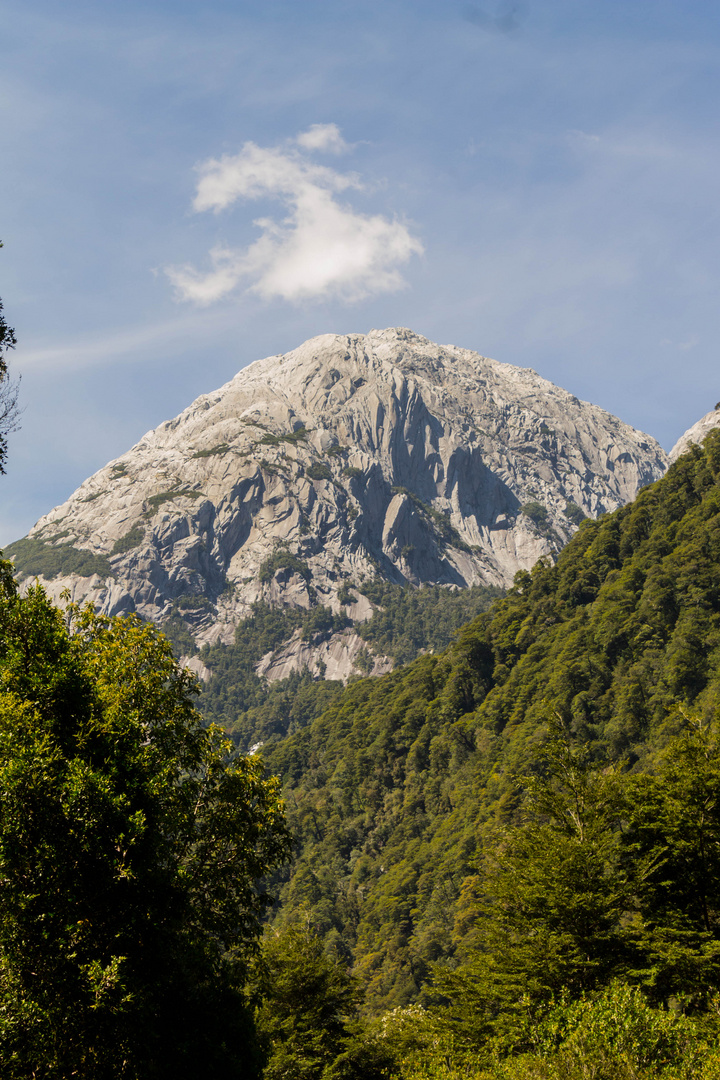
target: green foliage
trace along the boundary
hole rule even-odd
[[[7,435],[18,427],[19,411],[17,402],[19,387],[19,379],[14,383],[10,376],[7,352],[15,348],[17,343],[15,332],[8,324],[3,314],[3,305],[0,299],[0,474],[4,474],[7,455]]]
[[[332,473],[329,467],[325,464],[321,462],[314,462],[306,469],[306,474],[310,479],[315,481],[328,480],[332,480]]]
[[[651,860],[651,868],[639,884],[638,897],[643,917],[636,934],[638,947],[648,957],[641,976],[645,988],[653,1001],[667,1002],[674,994],[680,994],[685,1008],[706,1009],[709,997],[720,989],[720,753],[717,723],[705,724],[695,718],[686,718],[681,734],[670,741],[655,761],[653,772],[638,777],[629,787],[629,821],[628,845],[634,860]]]
[[[199,594],[185,594],[174,601],[175,608],[179,610],[191,610],[195,611],[202,610],[212,610],[212,603],[206,596]]]
[[[4,357],[4,353],[8,350],[15,349],[17,342],[15,332],[8,324],[3,314],[3,306],[0,300],[0,356]],[[4,245],[0,242],[0,248]]]
[[[283,471],[286,471],[286,466],[281,463],[274,464],[263,458],[259,462],[260,467],[269,474],[273,476],[278,475],[282,475]]]
[[[219,645],[204,649],[201,656],[213,674],[203,693],[200,704],[203,713],[231,733],[241,747],[246,748],[297,730],[316,717],[342,689],[338,683],[319,683],[306,671],[269,684],[255,674],[255,667],[265,654],[277,650],[299,629],[303,640],[318,642],[350,624],[347,619],[318,604],[305,611],[301,609],[278,609],[256,602],[250,618],[238,625],[233,646]],[[493,587],[454,591],[429,586],[418,590],[377,581],[361,587],[378,609],[372,619],[358,628],[377,653],[393,656],[400,663],[426,649],[440,650],[447,645],[460,625],[476,612],[486,610],[502,590]],[[189,633],[179,638],[182,629],[171,620],[162,625],[178,656],[194,653]],[[357,671],[372,671],[375,662],[367,647],[355,659]],[[348,585],[338,595],[342,603],[352,603],[355,598]]]
[[[304,425],[293,431],[282,436],[283,441],[290,443],[297,443],[306,440],[311,429],[306,429]]]
[[[628,808],[618,771],[592,767],[585,747],[571,745],[557,727],[542,753],[543,781],[526,778],[522,785],[527,792],[523,811],[511,825],[486,828],[476,874],[464,883],[463,918],[473,922],[469,959],[458,970],[437,970],[436,986],[451,1002],[447,1021],[464,1042],[479,1046],[489,1042],[502,1051],[530,1049],[538,1019],[553,1001],[565,993],[573,999],[607,984],[613,978],[634,968],[639,962],[635,928],[625,917],[634,910],[637,890],[653,866],[655,852],[629,861],[621,827]]]
[[[107,558],[76,547],[71,543],[50,543],[37,536],[21,539],[7,546],[4,554],[13,560],[16,571],[24,576],[36,576],[51,580],[60,575],[74,575],[89,577],[96,574],[107,579],[113,576],[112,568]]]
[[[693,1043],[698,1043],[698,1032],[686,1017],[669,1011],[652,1008],[639,990],[622,982],[615,981],[594,996],[582,995],[577,1001],[556,1006],[546,1018],[541,1028],[541,1048],[546,1052],[559,1049],[563,1057],[574,1059],[579,1063],[595,1061],[607,1074],[613,1065],[621,1071],[624,1067],[646,1069],[671,1064],[688,1066],[696,1055]]]
[[[357,467],[353,466],[345,466],[342,471],[342,475],[350,479],[360,477],[364,475],[363,470]]]
[[[502,1057],[469,1050],[436,1030],[434,1039],[417,1049],[411,1048],[403,1057],[401,1074],[404,1080],[457,1080],[471,1075],[476,1080],[715,1080],[720,1059],[712,1043],[712,1033],[701,1024],[675,1012],[650,1007],[640,991],[617,980],[596,995],[584,995],[576,1001],[558,1000],[534,1031],[534,1049],[526,1053]]]
[[[298,574],[307,582],[312,576],[308,564],[285,548],[281,546],[275,550],[273,554],[261,564],[258,574],[259,582],[268,584],[279,570],[290,570]]]
[[[531,520],[536,526],[541,527],[547,523],[548,516],[548,512],[547,508],[537,501],[529,501],[520,507],[520,512]]]
[[[274,737],[296,730],[319,714],[341,689],[341,684],[316,680],[306,670],[269,684],[255,673],[255,667],[264,655],[277,649],[299,629],[304,640],[330,633],[335,629],[342,629],[346,621],[320,605],[307,611],[295,608],[278,609],[258,602],[253,604],[251,617],[237,625],[233,646],[216,645],[202,649],[201,658],[213,673],[203,692],[200,703],[204,715],[230,732],[237,744],[245,749]]]
[[[150,516],[154,515],[165,502],[172,501],[178,498],[184,498],[195,499],[203,497],[203,493],[199,491],[185,488],[175,488],[150,496],[146,501],[149,509],[146,513]]]
[[[253,1036],[242,987],[268,898],[256,885],[285,855],[288,843],[276,782],[264,779],[261,760],[236,757],[220,729],[207,727],[192,706],[195,678],[178,667],[160,633],[134,618],[107,619],[73,607],[61,614],[37,586],[21,598],[4,563],[0,601],[0,1059],[4,1078],[81,1076],[87,1078],[254,1077]]]
[[[379,578],[356,587],[372,602],[376,609],[371,619],[358,627],[358,632],[377,654],[390,656],[398,663],[408,663],[424,651],[439,652],[447,647],[461,627],[482,612],[487,611],[495,600],[505,593],[501,588],[492,586],[476,586],[461,590],[450,590],[441,586],[425,585],[418,589],[391,584]]]
[[[666,846],[665,867],[635,883],[634,929],[619,937],[611,903],[603,931],[603,879],[593,878],[599,922],[592,941],[607,943],[574,968],[573,950],[581,951],[581,937],[560,938],[548,964],[548,992],[568,978],[579,993],[594,970],[600,980],[632,971],[654,1002],[686,984],[695,1008],[704,1007],[701,990],[716,980],[717,934],[709,891],[715,888],[712,867],[683,855],[682,829],[670,830],[672,819],[704,822],[705,833],[685,831],[693,850],[715,851],[714,824],[699,808],[716,800],[712,768],[686,767],[684,776],[707,776],[705,788],[663,802],[651,784],[651,766],[668,786],[672,776],[654,760],[677,724],[677,702],[707,721],[720,702],[720,433],[713,433],[627,508],[584,524],[553,565],[546,563],[518,576],[510,593],[464,628],[444,655],[422,656],[381,679],[357,681],[345,689],[315,721],[266,749],[269,765],[285,782],[293,827],[300,837],[298,857],[281,893],[287,914],[312,904],[321,934],[342,944],[364,982],[369,1009],[401,1007],[419,997],[432,965],[451,966],[468,958],[479,933],[479,869],[490,865],[491,839],[527,811],[517,777],[544,770],[539,751],[548,738],[548,718],[557,716],[567,737],[586,747],[589,765],[626,761],[648,774],[643,802],[660,830],[656,835],[635,809],[632,842],[639,867]],[[617,822],[596,841],[620,904],[631,875],[616,844]],[[569,838],[548,847],[558,879],[583,880],[584,849]],[[551,824],[527,832],[524,858],[531,867]],[[680,865],[691,867],[687,885],[680,882]],[[528,945],[519,934],[514,963]]]
[[[259,445],[266,445],[277,446],[284,442],[290,444],[296,444],[307,439],[309,432],[304,426],[292,432],[278,435],[271,433],[265,434],[259,441]]]
[[[371,673],[374,667],[374,661],[372,655],[366,647],[362,647],[356,655],[353,663],[356,669],[367,674]]]
[[[193,656],[198,652],[197,647],[187,625],[180,616],[174,613],[162,623],[162,632],[170,644],[174,655],[178,658],[185,656]]]
[[[346,1049],[350,1037],[349,1022],[356,1010],[356,988],[346,970],[324,953],[322,943],[305,923],[266,937],[253,992],[259,999],[255,1014],[258,1033],[264,1044],[267,1057],[262,1080],[282,1080],[290,1075],[295,1080],[319,1080],[327,1075],[326,1070]]]
[[[336,615],[328,608],[322,605],[316,604],[303,615],[301,626],[303,640],[318,643],[329,638],[331,634],[341,631],[350,625],[350,620],[342,615]]]
[[[135,525],[125,534],[114,542],[113,547],[110,553],[111,557],[125,553],[135,548],[141,544],[144,538],[145,533],[143,528],[139,525]]]
[[[586,519],[586,515],[578,505],[573,502],[568,502],[565,507],[564,513],[566,518],[578,527]]]
[[[348,605],[355,603],[357,599],[356,593],[352,591],[352,587],[345,582],[338,591],[337,596],[338,600],[341,604]]]
[[[215,446],[209,448],[196,451],[191,455],[191,459],[201,459],[213,456],[221,456],[226,454],[230,449],[229,445],[225,442],[214,445]]]

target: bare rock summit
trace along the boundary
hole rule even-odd
[[[675,444],[669,454],[669,459],[672,464],[683,454],[688,451],[693,444],[700,445],[708,434],[715,428],[720,426],[720,401],[715,409],[705,415],[685,432]]]
[[[394,328],[362,334],[317,336],[290,353],[256,361],[215,392],[201,396],[181,414],[145,435],[132,449],[88,478],[66,502],[45,515],[25,538],[8,548],[22,578],[41,577],[53,597],[68,589],[75,600],[90,601],[104,613],[136,612],[161,624],[169,618],[182,619],[196,643],[232,640],[235,625],[249,614],[253,601],[307,608],[320,603],[359,621],[371,614],[369,602],[348,587],[377,575],[398,583],[432,582],[461,587],[476,584],[511,584],[515,572],[559,551],[585,515],[594,517],[631,501],[640,488],[663,475],[669,459],[655,440],[527,370],[504,364],[459,347],[437,345],[407,329]]]

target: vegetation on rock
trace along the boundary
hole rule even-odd
[[[199,655],[212,674],[199,702],[203,714],[229,731],[242,749],[288,734],[316,717],[343,689],[340,683],[314,679],[307,671],[269,684],[254,671],[262,657],[281,648],[299,630],[303,641],[319,642],[351,625],[345,615],[336,615],[319,603],[309,609],[277,608],[255,602],[250,618],[238,625],[233,646],[219,645],[204,648]],[[358,674],[373,667],[372,655],[390,656],[401,665],[425,651],[442,651],[452,640],[457,630],[477,612],[485,611],[502,590],[491,586],[452,591],[438,586],[426,586],[421,589],[392,585],[379,579],[353,588],[369,598],[375,609],[371,619],[355,628],[373,649],[373,655],[366,647],[355,659]],[[191,649],[190,635],[183,636],[173,621],[162,627],[174,643],[178,656]],[[275,557],[275,569],[295,568],[295,558],[281,549]],[[357,598],[348,584],[339,594],[348,605]]]
[[[5,555],[13,560],[16,570],[24,576],[39,577],[51,580],[58,576],[77,575],[81,577],[90,577],[96,574],[104,578],[113,577],[113,571],[107,557],[82,549],[77,548],[71,543],[50,543],[37,536],[23,538],[5,547]]]
[[[126,533],[115,541],[110,553],[110,557],[123,554],[139,546],[142,542],[144,538],[145,532],[140,526],[134,526]]]

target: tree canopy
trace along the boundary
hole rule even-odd
[[[259,759],[237,756],[221,730],[206,726],[193,706],[195,677],[178,666],[163,635],[133,617],[110,619],[71,606],[62,613],[38,586],[19,596],[8,562],[0,565],[0,1055],[3,1077],[163,1078],[256,1076],[259,1068],[252,1021],[242,993],[248,962],[256,947],[262,914],[270,900],[260,883],[288,853],[288,838],[276,780],[266,779]]]
[[[651,774],[660,751],[682,722],[678,705],[707,725],[720,702],[720,431],[677,461],[662,480],[641,492],[633,504],[582,526],[554,564],[544,563],[517,577],[514,588],[460,632],[456,642],[442,655],[426,655],[384,677],[348,685],[316,718],[288,737],[268,740],[262,750],[271,769],[283,777],[291,825],[301,836],[298,857],[281,890],[280,921],[309,904],[328,945],[352,959],[365,987],[367,1007],[378,1012],[417,1000],[437,963],[452,965],[464,954],[478,928],[469,906],[471,884],[487,851],[488,827],[511,825],[522,814],[524,779],[545,769],[541,752],[554,721],[589,754],[589,761]],[[710,914],[710,939],[701,939],[696,921],[686,928],[689,951],[703,948],[707,970],[712,970],[715,928]],[[691,960],[682,945],[684,913],[672,931],[678,971]],[[650,785],[660,818],[670,822],[680,803],[663,801]],[[658,958],[657,985],[673,982],[667,956]],[[567,840],[557,859],[586,857]],[[697,859],[690,865],[689,883],[706,874]],[[706,893],[690,885],[681,891],[693,893],[699,911]],[[709,829],[699,800],[693,813]],[[650,823],[642,834],[651,845]],[[702,982],[696,965],[693,986]]]

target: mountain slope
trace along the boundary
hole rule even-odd
[[[720,402],[713,410],[706,414],[686,431],[678,440],[669,453],[669,459],[672,463],[689,450],[691,445],[700,445],[708,433],[720,425]]]
[[[288,354],[255,362],[217,392],[201,397],[182,414],[147,434],[135,447],[85,481],[69,500],[41,519],[26,538],[8,548],[22,577],[41,576],[55,597],[64,589],[109,613],[135,611],[162,624],[174,618],[197,643],[232,640],[235,625],[250,614],[254,601],[306,609],[320,603],[340,613],[342,586],[378,576],[395,583],[510,584],[516,571],[561,548],[585,515],[594,517],[624,504],[666,469],[667,457],[655,441],[525,369],[514,368],[452,346],[438,346],[406,329],[392,329],[361,335],[318,337]],[[346,609],[354,621],[369,617],[371,606],[361,595]]]
[[[553,564],[543,563],[520,578],[509,594],[462,631],[457,643],[441,656],[426,656],[381,678],[359,682],[345,689],[316,720],[286,739],[270,740],[262,750],[269,768],[283,777],[291,824],[301,837],[297,860],[282,890],[281,922],[308,906],[329,943],[352,958],[373,1009],[391,1008],[417,997],[432,962],[450,959],[473,934],[466,907],[473,893],[487,822],[512,818],[519,794],[517,776],[535,770],[550,718],[559,718],[566,731],[591,747],[600,759],[624,760],[639,769],[666,738],[678,706],[712,717],[720,703],[720,430],[673,465],[665,478],[641,492],[634,503],[594,522],[586,522]]]

